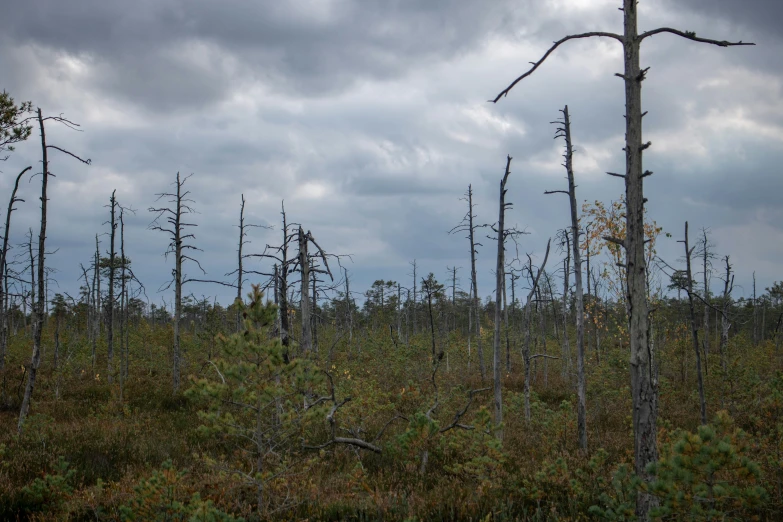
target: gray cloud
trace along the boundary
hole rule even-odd
[[[623,109],[620,48],[612,42],[588,41],[565,46],[496,106],[486,102],[565,33],[602,28],[622,30],[615,2],[499,2],[490,7],[476,2],[351,1],[313,2],[137,2],[132,10],[118,2],[16,2],[0,22],[0,65],[12,94],[82,122],[85,133],[52,128],[52,142],[94,159],[90,168],[56,155],[53,160],[51,243],[62,286],[74,292],[79,262],[89,263],[96,233],[107,231],[105,203],[115,187],[122,203],[138,210],[126,223],[129,254],[153,301],[171,266],[162,257],[168,238],[146,229],[153,216],[147,212],[157,193],[168,190],[177,171],[194,176],[187,182],[200,213],[193,216],[200,260],[211,279],[233,270],[240,193],[246,194],[248,215],[255,223],[278,226],[281,199],[290,219],[310,229],[328,251],[353,255],[354,288],[361,290],[379,278],[409,281],[409,260],[418,259],[422,276],[431,271],[444,280],[446,266],[467,266],[467,240],[446,234],[466,213],[460,197],[472,182],[480,222],[495,221],[497,188],[508,152],[514,157],[508,197],[515,205],[508,220],[531,232],[520,239],[521,250],[541,254],[548,238],[568,223],[567,200],[542,194],[544,190],[564,188],[564,173],[552,122],[566,103],[572,112],[580,200],[608,201],[621,195],[622,183],[603,172],[622,170]],[[720,49],[662,35],[644,43],[643,61],[652,68],[644,85],[645,135],[654,142],[644,161],[655,174],[646,185],[651,216],[677,237],[661,243],[661,255],[676,260],[683,221],[712,228],[719,251],[736,255],[738,278],[749,278],[753,269],[766,286],[780,277],[763,233],[779,234],[780,178],[776,169],[783,159],[783,63],[783,42],[768,30],[766,21],[732,15],[729,1],[712,10],[662,1],[643,3],[643,29],[668,24],[711,36],[741,39],[765,38],[757,48]],[[37,164],[38,148],[34,142],[21,146],[0,177],[0,194],[9,192],[10,172],[18,165]],[[36,220],[35,183],[23,187],[27,202],[15,219],[15,243]],[[486,239],[480,253],[481,289],[489,293],[494,245]],[[252,252],[279,240],[280,231],[252,230]],[[231,290],[194,284],[192,292],[231,299]]]

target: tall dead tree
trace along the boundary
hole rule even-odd
[[[165,198],[174,207],[151,207],[147,210],[157,215],[148,228],[166,233],[170,239],[167,249],[164,253],[165,258],[173,254],[175,267],[172,271],[172,279],[161,287],[163,291],[173,286],[175,291],[173,324],[174,330],[172,377],[173,392],[177,393],[179,389],[181,373],[180,323],[182,311],[182,287],[189,282],[197,282],[214,283],[234,288],[233,284],[212,280],[198,279],[187,277],[183,271],[183,266],[186,261],[193,262],[205,275],[206,273],[197,260],[186,252],[201,250],[185,241],[195,239],[195,234],[186,232],[197,224],[185,221],[187,215],[196,213],[191,204],[195,202],[189,198],[190,190],[184,190],[184,184],[193,174],[183,177],[177,172],[176,179],[173,192],[157,193],[157,202]]]
[[[501,339],[502,304],[502,294],[505,281],[504,271],[505,265],[505,241],[506,237],[505,224],[505,211],[511,204],[505,202],[506,184],[509,176],[512,157],[508,155],[504,175],[500,183],[499,202],[499,217],[495,231],[497,235],[496,283],[495,294],[495,304],[493,356],[494,402],[494,419],[497,437],[502,440],[502,423],[503,419],[502,406],[502,382],[501,351],[500,347]]]
[[[128,260],[125,254],[124,227],[124,210],[121,206],[119,218],[120,226],[120,257],[121,261],[120,286],[120,367],[119,375],[121,394],[121,398],[124,391],[124,385],[128,375],[128,347],[127,343],[128,317],[128,298],[127,294],[128,288]]]
[[[263,254],[247,254],[243,257],[250,257],[269,258],[275,262],[274,278],[276,291],[276,301],[279,307],[278,312],[280,320],[279,334],[281,343],[283,347],[283,357],[287,364],[290,360],[290,334],[291,330],[290,321],[290,313],[288,293],[289,289],[289,276],[292,270],[291,265],[296,262],[298,258],[291,258],[288,251],[290,244],[297,238],[297,232],[288,232],[292,224],[288,223],[284,202],[281,202],[282,230],[282,243],[278,246],[266,245]],[[263,275],[260,271],[244,270],[245,273],[253,273]]]
[[[242,328],[241,306],[243,297],[242,291],[245,280],[243,279],[248,272],[244,268],[244,259],[252,256],[243,253],[245,245],[251,242],[247,240],[246,228],[270,228],[264,226],[253,224],[245,223],[245,199],[243,193],[241,199],[239,223],[239,237],[237,255],[238,266],[235,270],[224,275],[229,276],[237,273],[236,285],[237,293],[235,304],[236,311],[235,314],[236,330],[240,331]],[[275,294],[275,302],[279,297]],[[251,273],[259,273],[255,271],[248,271]]]
[[[688,223],[686,220],[685,225],[685,233],[684,240],[679,242],[684,243],[686,264],[686,280],[689,303],[689,313],[692,336],[692,341],[696,359],[696,365],[700,403],[700,407],[701,421],[702,425],[706,425],[707,421],[706,406],[702,368],[701,354],[698,336],[694,303],[693,276],[691,266],[691,258],[695,247],[689,247],[688,230]]]
[[[107,307],[107,355],[108,359],[107,366],[107,379],[111,385],[114,375],[114,367],[113,363],[114,351],[115,302],[114,289],[115,291],[116,257],[115,241],[117,225],[116,218],[117,201],[115,195],[117,190],[114,190],[110,198],[110,243],[108,273],[108,296],[106,305]]]
[[[312,327],[310,294],[310,279],[311,271],[327,273],[333,281],[332,274],[328,266],[326,255],[318,244],[309,230],[305,233],[302,227],[299,226],[297,235],[298,241],[298,256],[297,263],[300,273],[300,310],[302,330],[300,345],[300,350],[303,356],[309,354],[313,349]],[[317,249],[317,256],[320,257],[324,264],[324,270],[318,269],[311,266],[311,260],[308,250],[308,246],[311,242]]]
[[[125,253],[124,222],[124,214],[126,210],[135,215],[135,210],[120,206],[120,213],[119,217],[120,229],[120,257],[121,261],[120,272],[121,311],[120,322],[120,367],[121,393],[124,388],[124,384],[127,380],[129,372],[129,326],[130,283],[135,282],[138,286],[140,291],[146,293],[144,286],[135,276],[131,267],[131,262]]]
[[[245,201],[243,193],[241,196],[240,219],[239,223],[240,235],[238,246],[238,257],[237,280],[237,288],[236,315],[235,319],[237,332],[241,331],[241,314],[239,305],[242,301],[243,270],[243,259],[242,252],[245,241],[245,232],[244,215]]]
[[[100,326],[102,314],[102,302],[100,288],[100,260],[99,239],[97,233],[95,239],[96,248],[94,256],[93,277],[93,282],[92,289],[94,293],[93,303],[94,307],[93,338],[91,348],[91,354],[92,374],[95,375],[95,370],[97,355],[97,341],[100,334]]]
[[[471,280],[472,300],[473,316],[475,323],[475,329],[477,340],[477,346],[480,374],[482,381],[485,379],[486,370],[482,344],[481,329],[480,325],[481,321],[481,304],[479,297],[477,286],[477,278],[476,263],[477,247],[482,245],[475,241],[475,232],[477,228],[487,226],[474,224],[475,217],[473,198],[472,185],[469,185],[465,198],[461,198],[467,201],[468,205],[468,211],[462,220],[460,224],[453,228],[449,233],[462,232],[467,232],[467,236],[470,245],[471,267]]]
[[[15,204],[24,200],[17,197],[19,183],[23,175],[33,167],[29,166],[23,170],[17,175],[7,209],[2,245],[2,250],[0,250],[0,372],[4,371],[6,353],[8,338],[8,328],[6,299],[7,293],[3,291],[7,285],[7,257],[10,229],[11,219]]]
[[[22,433],[25,420],[28,414],[34,388],[41,355],[41,341],[45,315],[46,302],[45,281],[46,277],[45,258],[45,251],[47,220],[47,214],[49,167],[48,151],[52,149],[60,151],[88,165],[92,164],[90,159],[85,160],[66,150],[46,143],[45,124],[46,120],[61,123],[75,131],[78,125],[60,116],[54,117],[43,117],[41,109],[37,108],[37,118],[41,137],[42,157],[41,209],[40,230],[38,240],[38,302],[32,307],[33,317],[33,347],[31,361],[27,371],[28,377],[19,417],[18,426],[18,434]]]
[[[578,435],[580,450],[587,452],[586,401],[586,382],[584,364],[585,351],[584,334],[584,312],[581,257],[579,242],[579,222],[573,166],[573,149],[571,137],[570,118],[567,104],[562,111],[563,119],[555,122],[560,125],[557,129],[556,137],[564,137],[565,143],[564,166],[567,172],[568,190],[545,191],[545,194],[561,193],[569,195],[574,267],[576,302],[577,382],[578,410]]]
[[[657,460],[657,381],[654,370],[654,361],[649,339],[649,308],[647,300],[647,275],[645,253],[643,179],[651,173],[642,169],[642,154],[651,144],[642,142],[642,129],[641,86],[649,68],[642,69],[640,65],[640,45],[644,39],[663,33],[670,33],[693,41],[726,47],[737,45],[754,45],[749,43],[721,41],[698,37],[693,32],[664,27],[639,33],[637,28],[638,0],[623,0],[624,31],[622,35],[610,32],[596,31],[566,36],[555,42],[540,59],[494,98],[495,103],[523,79],[529,76],[561,45],[568,41],[593,37],[609,38],[621,43],[624,51],[624,72],[615,74],[623,79],[625,88],[625,141],[626,173],[615,175],[624,179],[626,191],[626,238],[612,238],[626,249],[627,295],[630,344],[631,388],[633,403],[634,448],[636,474],[646,481],[652,480],[646,465]],[[636,515],[643,520],[647,520],[655,499],[647,493],[641,492],[637,498]]]

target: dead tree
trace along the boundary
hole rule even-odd
[[[99,239],[97,233],[95,237],[96,243],[96,248],[94,258],[93,282],[92,289],[94,293],[93,303],[94,305],[94,319],[93,326],[94,330],[91,348],[91,354],[92,374],[95,375],[95,370],[97,354],[97,340],[100,335],[100,326],[102,314],[102,304],[100,289],[100,260]]]
[[[508,156],[504,175],[500,183],[499,202],[499,216],[496,229],[497,247],[495,305],[493,353],[494,404],[494,418],[496,429],[496,436],[502,440],[502,376],[500,343],[501,339],[502,301],[502,294],[505,281],[504,271],[505,265],[505,241],[506,237],[505,224],[505,211],[511,204],[505,202],[506,185],[510,172],[510,165],[512,158],[509,154]]]
[[[127,379],[128,373],[128,345],[127,341],[128,325],[128,302],[127,289],[128,283],[127,278],[128,260],[125,255],[124,226],[124,210],[120,206],[120,257],[122,261],[120,277],[121,281],[120,290],[120,368],[119,376],[121,400],[124,394],[124,385]]]
[[[732,273],[732,268],[729,261],[730,256],[726,255],[724,259],[725,262],[726,274],[724,281],[724,286],[721,315],[720,348],[721,361],[724,374],[728,368],[728,341],[729,331],[732,326],[728,314],[732,301],[731,294],[733,290],[734,282],[734,276]]]
[[[447,271],[451,272],[451,288],[452,292],[451,299],[451,306],[452,330],[457,330],[457,315],[456,311],[457,307],[456,298],[456,290],[457,286],[456,284],[458,280],[457,275],[457,271],[459,268],[455,266],[451,268],[447,267]],[[447,322],[447,326],[446,330],[448,330],[448,320]]]
[[[556,137],[564,137],[566,145],[564,156],[568,182],[568,190],[548,191],[544,194],[562,193],[569,196],[571,222],[571,236],[573,240],[573,252],[576,299],[577,371],[578,421],[578,434],[580,449],[586,453],[587,450],[586,403],[586,385],[584,363],[585,352],[584,333],[584,312],[582,278],[582,272],[579,241],[579,223],[573,166],[573,152],[568,105],[562,110],[563,120],[553,122],[559,124]]]
[[[50,121],[61,123],[72,129],[77,130],[78,125],[60,116],[52,117],[43,117],[41,109],[37,108],[37,117],[41,136],[42,158],[41,213],[40,229],[38,241],[38,301],[33,307],[33,347],[31,361],[27,371],[27,382],[19,416],[18,427],[18,433],[21,435],[30,406],[40,360],[41,342],[46,306],[45,281],[46,276],[45,261],[45,250],[47,219],[47,204],[48,200],[47,191],[50,173],[49,169],[48,150],[54,149],[62,152],[90,166],[91,159],[85,160],[68,151],[56,146],[47,144],[45,132],[45,122]]]
[[[291,258],[288,251],[290,244],[297,238],[297,232],[289,232],[289,227],[294,225],[287,222],[287,216],[283,202],[281,202],[282,228],[282,243],[278,246],[266,245],[263,254],[244,254],[243,258],[256,257],[270,259],[275,263],[273,274],[266,274],[260,271],[243,269],[244,274],[271,275],[274,279],[274,286],[276,294],[275,301],[278,305],[278,311],[280,323],[278,332],[283,349],[283,358],[287,364],[290,360],[290,332],[291,334],[289,299],[288,295],[289,289],[289,276],[292,271],[292,264],[296,262],[298,258]]]
[[[120,259],[122,260],[120,277],[121,279],[121,307],[120,330],[120,352],[121,356],[120,367],[121,393],[124,389],[124,384],[127,380],[129,372],[129,323],[130,283],[135,281],[138,284],[140,291],[146,293],[144,286],[136,277],[130,265],[130,261],[125,253],[124,224],[124,212],[127,210],[135,215],[135,210],[120,206],[120,213],[119,217],[120,225]]]
[[[426,295],[427,303],[428,307],[427,307],[431,333],[431,351],[432,361],[434,362],[436,358],[436,339],[434,323],[434,317],[432,305],[433,298],[439,298],[443,290],[443,286],[436,280],[433,273],[429,273],[428,278],[422,278],[421,283],[422,292]]]
[[[413,297],[412,308],[411,312],[413,317],[413,332],[415,336],[418,332],[417,313],[417,270],[418,266],[415,258],[411,263],[413,271],[412,275],[413,277]]]
[[[345,282],[345,303],[346,307],[349,337],[348,339],[349,343],[348,350],[349,348],[349,354],[352,350],[353,342],[353,325],[352,302],[350,290],[349,278],[348,273],[346,268],[343,268],[344,272]]]
[[[236,312],[235,317],[237,333],[242,329],[241,306],[243,297],[242,292],[244,282],[244,277],[246,274],[243,264],[244,259],[251,256],[243,254],[244,246],[251,242],[246,239],[247,235],[246,228],[262,228],[269,229],[269,227],[253,224],[245,223],[244,213],[245,207],[245,199],[242,193],[241,198],[240,215],[238,229],[239,227],[238,255],[237,259],[238,263],[237,269],[224,275],[227,276],[237,274],[236,286],[237,290],[237,295],[235,303]]]
[[[508,94],[516,84],[533,73],[559,46],[568,41],[593,37],[610,38],[620,43],[624,50],[624,72],[615,74],[624,80],[626,109],[625,120],[626,128],[625,137],[626,173],[616,175],[624,179],[626,191],[626,238],[613,238],[626,249],[627,299],[629,307],[629,321],[631,380],[633,412],[635,469],[638,476],[647,482],[652,478],[646,469],[648,464],[657,460],[657,383],[654,377],[654,361],[649,338],[649,308],[647,300],[647,275],[645,253],[643,179],[651,173],[642,168],[642,154],[651,144],[642,142],[641,85],[649,68],[640,69],[640,45],[644,39],[663,33],[670,33],[693,41],[726,47],[737,45],[754,45],[741,42],[734,43],[697,37],[695,33],[664,27],[638,34],[637,23],[637,0],[623,0],[624,31],[622,35],[609,32],[595,31],[567,36],[555,42],[539,60],[494,98],[493,103]],[[643,520],[649,519],[649,510],[654,504],[653,496],[641,492],[637,498],[636,515]]]
[[[311,271],[325,273],[329,275],[332,281],[334,280],[332,273],[328,266],[325,253],[315,240],[312,234],[309,230],[305,233],[300,224],[297,232],[298,244],[298,255],[297,264],[301,275],[300,284],[300,310],[302,330],[300,348],[302,355],[307,355],[313,350],[313,346],[311,310],[312,303],[310,302],[309,291],[310,279]],[[311,266],[311,261],[308,251],[308,246],[311,242],[318,252],[317,256],[320,257],[324,264],[324,269],[317,269]]]
[[[111,384],[113,379],[114,371],[113,359],[114,355],[114,337],[115,315],[115,299],[114,295],[116,266],[115,267],[116,253],[115,244],[117,224],[116,219],[117,201],[115,195],[117,190],[114,190],[110,198],[110,242],[108,276],[107,320],[107,358],[108,356],[107,380]]]
[[[703,426],[707,424],[706,404],[704,390],[704,384],[702,371],[701,352],[698,337],[698,330],[696,320],[694,302],[693,279],[691,265],[691,258],[695,247],[689,247],[688,232],[688,223],[686,220],[685,225],[685,232],[684,241],[678,241],[684,243],[686,264],[686,280],[689,303],[689,313],[692,336],[692,341],[696,359],[696,367],[698,382],[698,387],[700,402],[700,406],[701,422]]]
[[[166,198],[173,207],[150,207],[148,211],[157,214],[148,228],[169,234],[170,241],[164,256],[174,255],[175,268],[172,272],[172,279],[160,288],[164,291],[173,285],[175,293],[174,310],[174,338],[172,376],[173,391],[177,394],[180,384],[181,360],[180,339],[180,322],[182,311],[182,287],[189,282],[197,282],[214,283],[234,288],[233,284],[212,280],[189,278],[183,273],[183,265],[186,260],[194,263],[205,275],[206,273],[197,260],[185,252],[201,250],[185,241],[195,239],[195,234],[186,232],[191,227],[196,227],[196,223],[190,223],[185,221],[187,215],[196,213],[191,204],[195,202],[189,198],[190,190],[184,190],[184,184],[192,174],[182,178],[178,172],[174,184],[174,192],[165,192],[157,194],[157,201]]]
[[[551,240],[548,240],[544,259],[535,276],[533,274],[533,268],[532,259],[528,254],[528,268],[531,280],[531,289],[527,297],[525,307],[525,339],[523,351],[523,358],[525,362],[525,383],[524,387],[525,403],[525,417],[528,422],[531,418],[530,403],[531,381],[531,368],[533,360],[540,357],[557,359],[556,358],[545,354],[539,354],[531,355],[530,351],[531,333],[531,314],[533,297],[535,296],[539,281],[541,276],[544,271],[550,249]]]
[[[0,372],[4,371],[8,336],[7,311],[6,300],[7,294],[3,290],[7,284],[6,277],[7,265],[6,261],[7,257],[11,218],[16,203],[25,201],[17,196],[19,183],[23,175],[33,167],[29,166],[21,171],[16,178],[7,210],[2,246],[0,253],[0,356]]]
[[[703,307],[703,324],[704,336],[703,340],[705,360],[709,353],[710,349],[709,320],[710,315],[709,310],[710,295],[709,276],[711,271],[710,260],[712,257],[710,250],[710,245],[708,241],[706,228],[702,230],[702,242],[701,249],[703,268],[703,281],[704,291],[703,289],[705,303]],[[707,362],[705,361],[705,370]]]
[[[570,264],[571,258],[571,237],[568,229],[562,230],[562,241],[565,245],[565,252],[566,256],[563,260],[563,282],[562,307],[562,325],[563,329],[562,350],[563,365],[561,367],[561,377],[570,381],[572,373],[570,339],[568,335],[568,299],[570,287],[570,278],[571,268]]]
[[[95,320],[93,306],[93,298],[87,270],[80,262],[80,268],[85,282],[84,293],[85,304],[87,308],[86,340],[88,345],[92,345],[93,333],[93,321]]]
[[[756,278],[754,270],[753,275],[753,294],[752,311],[753,333],[753,342],[754,346],[758,345],[759,341],[759,330],[757,308]]]

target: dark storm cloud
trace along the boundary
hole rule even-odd
[[[105,205],[114,187],[121,202],[138,210],[125,222],[129,254],[153,301],[172,264],[161,256],[168,242],[165,235],[147,230],[156,193],[168,191],[177,171],[187,176],[195,207],[197,257],[213,280],[234,269],[240,193],[245,195],[249,222],[279,226],[280,200],[285,200],[289,221],[303,223],[329,252],[354,255],[345,261],[360,291],[379,278],[409,281],[410,261],[418,258],[421,276],[431,271],[445,281],[445,266],[467,266],[467,239],[446,234],[465,215],[464,190],[472,182],[479,223],[497,220],[496,197],[507,153],[513,157],[508,221],[531,233],[520,238],[520,253],[542,254],[547,239],[568,224],[567,199],[541,193],[565,187],[561,140],[552,140],[558,111],[567,103],[572,113],[580,200],[609,202],[622,194],[622,182],[603,173],[623,170],[623,116],[622,55],[617,43],[598,40],[569,43],[495,106],[487,102],[563,34],[598,29],[621,31],[621,16],[614,1],[552,0],[545,2],[400,1],[222,2],[161,0],[128,3],[88,1],[15,1],[0,22],[0,70],[5,71],[2,88],[83,123],[85,133],[51,129],[55,143],[94,159],[90,168],[58,155],[51,165],[58,175],[51,185],[51,243],[63,286],[79,277],[78,263],[90,261],[95,234],[107,231]],[[764,20],[730,12],[732,7],[758,2],[717,2],[715,10],[701,8],[696,0],[683,4],[662,0],[642,2],[642,30],[666,24],[707,36],[747,40],[759,38],[759,47],[721,49],[662,34],[645,42],[641,58],[651,71],[644,85],[645,137],[654,141],[644,161],[655,174],[645,186],[651,216],[676,236],[658,250],[668,259],[677,260],[683,221],[712,228],[720,253],[731,253],[743,278],[755,269],[764,285],[779,279],[774,238],[781,236],[778,167],[783,159],[783,45]],[[19,148],[0,179],[3,194],[9,191],[7,175],[16,164],[37,164],[38,149],[34,141]],[[479,288],[489,294],[495,244],[482,236]],[[250,252],[279,242],[280,230],[252,229]],[[35,203],[20,207],[14,242],[37,220]],[[231,300],[231,289],[194,285],[189,291]],[[24,197],[34,203],[37,184],[26,184]]]
[[[67,2],[45,0],[38,2],[17,1],[4,13],[0,27],[8,42],[41,46],[93,60],[97,67],[93,81],[113,97],[121,96],[156,112],[201,107],[220,99],[231,87],[255,81],[292,96],[323,96],[343,90],[363,78],[384,79],[397,77],[418,64],[448,60],[474,47],[489,32],[513,30],[511,0],[489,4],[469,1],[332,0],[328,1],[301,0],[288,2],[227,0],[222,2],[169,0],[136,2],[132,6],[116,0]]]

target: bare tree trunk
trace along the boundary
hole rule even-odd
[[[111,229],[110,234],[110,245],[108,295],[107,304],[108,308],[107,312],[107,352],[108,358],[107,379],[110,384],[113,382],[114,368],[113,362],[114,352],[114,335],[115,313],[114,291],[115,281],[115,265],[116,255],[115,248],[116,226],[116,216],[115,216],[117,204],[115,196],[116,190],[114,190],[110,199],[110,213],[111,217],[110,224]]]
[[[503,421],[502,404],[502,377],[500,343],[501,339],[502,303],[502,295],[505,279],[504,273],[505,261],[504,251],[505,235],[504,225],[506,205],[505,201],[506,189],[506,183],[510,173],[511,156],[508,155],[505,172],[500,184],[499,203],[499,217],[497,227],[497,251],[496,274],[494,331],[493,356],[494,400],[494,418],[497,438],[502,439],[503,435],[501,426]]]
[[[102,307],[100,289],[100,256],[98,235],[96,233],[96,248],[94,261],[93,284],[93,289],[95,293],[93,301],[95,309],[95,319],[93,325],[94,330],[93,337],[91,358],[92,368],[92,377],[95,378],[95,371],[97,355],[97,341],[100,334],[100,324],[102,321]]]
[[[301,273],[300,300],[300,307],[302,331],[300,345],[300,350],[302,355],[307,355],[312,349],[312,339],[310,309],[309,288],[309,282],[310,270],[308,254],[308,241],[306,235],[301,226],[298,228],[298,254]]]
[[[27,167],[19,173],[16,178],[14,186],[7,210],[2,246],[0,253],[0,372],[4,372],[8,337],[8,322],[7,317],[8,309],[6,302],[7,292],[3,292],[7,286],[7,257],[11,218],[14,206],[17,202],[24,201],[16,196],[21,178],[27,171],[32,169],[32,167]]]
[[[468,237],[470,245],[471,257],[471,278],[475,325],[475,329],[477,341],[477,348],[480,374],[482,381],[485,379],[486,371],[482,344],[481,327],[481,304],[477,287],[476,254],[477,254],[475,238],[475,232],[472,196],[472,185],[469,185],[467,196],[468,196]]]
[[[121,401],[124,395],[124,388],[128,373],[128,349],[127,342],[128,318],[127,279],[127,259],[125,255],[124,242],[124,211],[121,207],[119,219],[120,223],[120,247],[121,271],[120,320],[119,324],[120,328],[120,385]]]
[[[313,351],[318,354],[318,331],[317,327],[318,323],[317,292],[316,286],[317,278],[314,273],[312,279],[312,297],[311,320],[312,325],[313,347]]]
[[[456,273],[457,269],[456,266],[452,268],[452,295],[451,304],[452,308],[451,312],[452,318],[452,330],[457,330],[456,305]]]
[[[720,351],[722,367],[725,375],[728,369],[728,337],[731,324],[728,318],[728,314],[731,304],[731,295],[733,288],[734,278],[729,261],[729,256],[725,256],[726,277],[724,281],[724,287],[721,318],[720,347]]]
[[[626,236],[624,240],[626,250],[627,300],[630,312],[629,319],[631,391],[633,402],[634,449],[636,474],[647,483],[653,478],[647,470],[647,464],[657,461],[657,417],[658,403],[657,382],[653,373],[654,359],[649,340],[649,310],[647,298],[647,271],[645,253],[644,206],[642,153],[644,149],[642,143],[641,85],[645,75],[640,66],[640,41],[637,29],[637,0],[624,0],[624,69],[626,109],[626,171],[625,175],[626,201]],[[649,511],[655,504],[653,497],[646,493],[640,493],[637,499],[637,516],[645,521],[649,517]]]
[[[582,452],[587,452],[586,403],[586,385],[584,365],[585,346],[584,341],[584,312],[582,278],[581,255],[579,243],[579,221],[575,189],[575,184],[573,166],[573,151],[568,106],[566,105],[562,111],[563,115],[562,126],[558,128],[558,136],[565,137],[566,149],[564,155],[568,181],[568,191],[549,191],[545,193],[564,193],[569,196],[571,225],[571,232],[574,264],[576,309],[577,362],[578,432],[579,445]],[[568,287],[568,261],[566,264],[564,303],[564,316]],[[568,365],[570,365],[570,349]],[[566,240],[568,243],[568,237],[566,233]]]
[[[709,266],[708,262],[709,256],[709,245],[707,237],[706,229],[703,229],[702,250],[703,274],[704,298],[705,301],[703,313],[703,321],[704,337],[703,341],[705,354],[705,358],[709,356],[710,346],[709,317],[710,317],[708,304],[710,301],[709,274]]]
[[[753,273],[753,299],[752,308],[753,330],[753,342],[754,346],[758,345],[759,341],[759,329],[757,308],[757,304],[756,283],[755,270]]]
[[[413,332],[415,336],[418,332],[417,311],[416,309],[417,307],[417,265],[415,258],[412,263],[413,269],[413,307],[412,311],[413,321]]]
[[[283,358],[287,363],[290,359],[290,338],[289,334],[290,330],[289,304],[288,297],[288,273],[289,269],[288,248],[288,227],[286,214],[283,203],[281,203],[281,211],[283,222],[283,240],[280,252],[281,259],[280,272],[280,290],[279,288],[281,328],[280,332],[283,349]]]
[[[696,366],[698,381],[701,421],[702,425],[707,425],[706,403],[705,398],[700,349],[693,296],[693,282],[691,264],[691,258],[694,248],[689,248],[688,233],[688,223],[686,220],[685,227],[685,238],[683,242],[685,247],[687,287],[688,298],[689,302],[689,313],[693,344],[696,360]]]
[[[38,249],[38,300],[37,305],[33,307],[33,348],[31,360],[28,370],[28,379],[20,411],[18,426],[18,435],[22,434],[24,423],[29,411],[41,355],[41,340],[44,321],[45,281],[45,246],[47,219],[47,205],[48,199],[47,192],[49,171],[48,170],[48,153],[45,134],[44,122],[40,107],[37,114],[41,136],[42,160],[41,216]]]
[[[183,275],[182,268],[183,256],[181,227],[182,209],[181,186],[179,173],[177,173],[177,187],[175,229],[174,239],[175,247],[175,271],[174,276],[175,296],[173,325],[174,331],[173,358],[172,384],[174,393],[178,392],[180,385],[181,357],[180,336],[180,323],[182,311],[182,293]]]
[[[431,329],[431,340],[432,360],[434,364],[436,357],[436,340],[434,326],[434,322],[432,306],[432,294],[434,290],[425,285],[426,281],[423,281],[422,289],[426,291],[427,296],[429,320]]]
[[[185,232],[187,227],[195,227],[196,224],[186,222],[184,216],[196,212],[190,205],[193,201],[189,197],[190,191],[184,189],[184,184],[190,176],[182,178],[177,171],[175,184],[176,190],[170,193],[166,192],[158,194],[158,199],[169,198],[169,203],[174,205],[173,209],[168,207],[147,209],[151,212],[157,213],[157,216],[149,228],[167,233],[171,240],[168,247],[167,254],[174,254],[175,264],[172,283],[174,287],[174,310],[173,325],[174,331],[172,377],[173,393],[177,393],[180,387],[182,359],[181,345],[182,288],[185,283],[193,281],[208,282],[217,282],[189,278],[185,279],[183,272],[183,264],[186,259],[193,262],[200,268],[200,264],[191,256],[184,252],[197,249],[194,245],[184,243],[186,240],[195,238],[194,234]],[[165,215],[165,223],[160,221]]]
[[[402,338],[402,313],[401,288],[401,284],[397,282],[397,318],[396,316],[397,322],[396,328],[397,332],[397,338],[400,339]]]
[[[235,319],[237,332],[241,331],[242,327],[242,319],[239,305],[242,303],[243,271],[243,249],[245,233],[244,217],[245,199],[243,193],[241,196],[240,219],[239,227],[240,231],[240,236],[238,246],[238,265],[237,288],[236,315]]]

